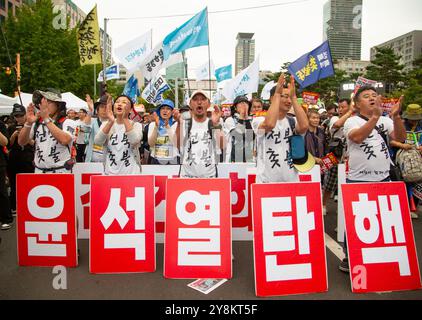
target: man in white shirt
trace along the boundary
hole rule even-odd
[[[207,110],[210,106],[210,102],[207,92],[198,90],[192,93],[189,104],[191,111],[191,119],[184,120],[177,111],[173,115],[178,124],[176,130],[177,144],[181,154],[182,163],[180,176],[190,178],[212,178],[218,176],[217,169],[217,156],[225,146],[225,139],[220,120],[222,112],[216,105],[212,113],[211,118],[207,118]]]
[[[400,109],[403,96],[399,99],[399,101],[391,110],[390,117],[382,116],[383,112],[381,105],[381,101],[382,97],[378,94],[375,88],[368,86],[363,86],[357,92],[354,98],[357,111],[356,115],[349,118],[344,125],[344,133],[346,137],[349,157],[349,172],[346,183],[379,182],[386,182],[391,181],[389,173],[391,162],[388,143],[392,139],[401,142],[405,141],[406,137],[406,131],[402,120],[400,116]],[[346,255],[339,267],[340,271],[349,272],[349,268],[347,254],[347,244],[344,240],[344,250]]]
[[[288,88],[285,88],[285,79],[282,73],[278,80],[277,86],[272,89],[270,98],[271,104],[269,109],[265,117],[258,117],[253,120],[252,126],[256,134],[257,144],[257,183],[285,182],[296,182],[300,180],[290,155],[290,143],[289,138],[294,134],[293,129],[291,124],[294,124],[296,134],[305,134],[308,128],[308,119],[306,114],[302,107],[298,104],[296,94],[294,79],[292,75]],[[296,118],[288,118],[287,114],[293,105]]]

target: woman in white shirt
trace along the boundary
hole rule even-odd
[[[102,125],[99,131],[95,136],[94,143],[105,147],[105,175],[128,174],[141,174],[139,148],[142,138],[142,127],[140,123],[134,122],[129,119],[129,115],[133,107],[133,101],[127,96],[121,95],[116,98],[112,109],[112,100],[110,95],[107,102],[107,117],[108,121]]]

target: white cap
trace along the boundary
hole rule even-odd
[[[195,95],[200,94],[202,94],[204,96],[209,100],[210,100],[209,96],[207,92],[203,90],[196,90],[191,94],[190,99],[191,100]]]
[[[322,108],[318,110],[318,112],[320,115],[325,112],[327,112],[327,110],[323,108]]]

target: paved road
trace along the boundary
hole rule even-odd
[[[142,274],[96,275],[89,273],[88,240],[78,240],[81,253],[79,267],[67,269],[67,290],[54,290],[53,285],[53,280],[56,275],[52,273],[52,268],[30,267],[19,267],[17,263],[16,240],[16,231],[14,226],[11,230],[1,232],[2,242],[0,246],[0,300],[15,299],[124,299],[175,300],[304,300],[422,300],[422,290],[376,294],[352,294],[350,287],[350,280],[348,275],[338,270],[339,258],[327,248],[328,282],[329,290],[325,293],[292,296],[264,299],[255,297],[253,262],[253,251],[252,242],[233,242],[233,248],[234,260],[233,265],[234,277],[206,296],[186,286],[193,280],[169,280],[163,278],[163,244],[157,244],[157,269],[155,273]],[[331,238],[336,239],[334,228],[336,227],[335,203],[330,203],[327,215],[324,220],[326,232]],[[413,220],[419,263],[422,261],[422,218]]]

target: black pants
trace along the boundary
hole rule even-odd
[[[32,162],[26,162],[21,160],[23,159],[17,159],[14,162],[14,158],[10,157],[8,170],[8,174],[10,187],[10,206],[12,210],[16,210],[16,175],[20,173],[34,173],[34,166]]]
[[[7,172],[6,167],[0,167],[0,220],[2,224],[9,223],[13,222],[13,217],[11,212],[8,193],[6,183],[6,176]]]
[[[85,154],[86,144],[76,144],[76,149],[77,153],[76,158],[76,162],[85,162]]]

